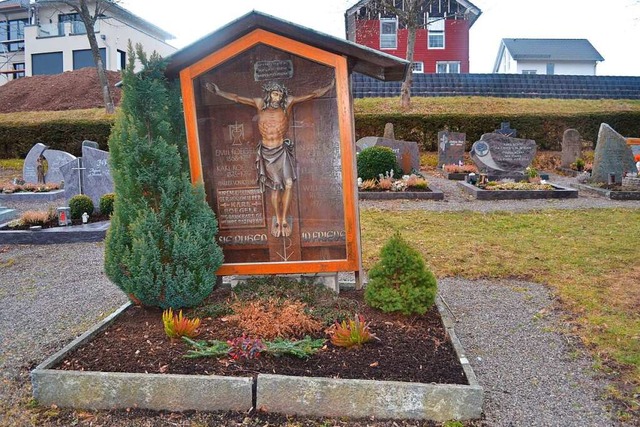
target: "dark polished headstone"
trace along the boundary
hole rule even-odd
[[[474,162],[480,171],[494,177],[510,177],[524,176],[525,169],[530,165],[534,158],[536,153],[536,142],[533,140],[514,138],[495,133],[482,134],[480,140],[474,143],[471,150],[471,157]]]
[[[398,165],[399,165],[404,173],[409,173],[420,170],[420,156],[417,142],[404,141],[394,140],[377,137],[364,137],[356,142],[356,150],[358,153],[366,148],[374,146],[382,146],[391,148],[396,155]]]
[[[466,134],[462,133],[445,131],[438,132],[438,166],[439,168],[445,165],[453,165],[451,164],[459,165],[463,161],[466,138]]]
[[[590,182],[603,183],[607,183],[610,179],[610,174],[614,174],[615,182],[621,182],[623,176],[628,172],[637,173],[637,169],[634,160],[632,151],[625,138],[614,130],[607,123],[602,123],[599,130],[592,171]]]
[[[563,135],[561,161],[561,167],[565,168],[569,168],[572,163],[582,156],[582,143],[580,133],[574,129],[566,129]]]

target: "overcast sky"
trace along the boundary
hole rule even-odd
[[[605,2],[594,0],[471,0],[483,13],[471,29],[470,40],[470,72],[475,73],[491,73],[501,38],[587,38],[605,59],[597,68],[597,75],[627,75],[640,76],[640,0],[609,0]],[[192,0],[177,2],[170,0],[123,0],[122,4],[134,13],[175,35],[176,39],[170,42],[177,47],[183,47],[254,9],[341,38],[345,37],[343,13],[358,0],[233,0],[229,3],[209,0]]]

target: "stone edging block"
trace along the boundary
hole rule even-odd
[[[253,379],[248,377],[225,377],[219,376],[96,372],[68,371],[51,369],[71,351],[84,344],[111,324],[131,303],[127,303],[111,315],[46,360],[31,372],[31,379],[34,397],[40,405],[47,406],[53,405],[83,409],[141,408],[145,409],[179,411],[196,410],[209,411],[224,410],[247,411],[252,408]]]
[[[608,198],[612,200],[640,200],[640,191],[614,191],[601,188],[595,187],[585,184],[577,183],[573,183],[572,186],[580,190],[595,193]]]
[[[362,191],[358,192],[358,196],[359,200],[444,200],[444,193],[436,188],[430,187],[431,191],[414,192],[408,191],[402,191],[394,192],[390,191],[386,192]]]
[[[501,200],[524,199],[538,199],[561,198],[578,198],[578,190],[550,183],[556,189],[552,190],[484,190],[465,182],[457,182],[457,185],[464,191],[479,200]]]
[[[5,244],[56,244],[86,242],[98,242],[104,240],[108,229],[110,225],[110,221],[103,221],[101,222],[81,225],[49,228],[36,231],[28,230],[0,230],[0,241]]]
[[[0,201],[4,201],[37,202],[46,202],[56,200],[60,198],[64,197],[65,189],[60,189],[47,192],[26,192],[10,193],[8,194],[4,193],[0,193]]]

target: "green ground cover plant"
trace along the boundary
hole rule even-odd
[[[491,213],[403,211],[402,215],[376,209],[361,209],[361,216],[364,266],[367,270],[377,262],[380,249],[395,230],[399,230],[405,239],[420,251],[437,277],[492,278],[518,278],[548,285],[571,315],[572,332],[578,335],[605,369],[617,378],[618,391],[625,399],[631,410],[639,410],[637,395],[640,391],[640,277],[637,246],[640,233],[640,211],[627,209],[550,210],[522,213],[500,212]]]

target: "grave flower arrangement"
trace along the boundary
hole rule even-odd
[[[2,187],[2,193],[7,194],[11,194],[21,192],[28,192],[35,193],[48,192],[60,189],[60,184],[58,183],[37,184],[31,183],[19,184],[15,184],[7,184]]]
[[[394,178],[394,169],[383,174],[379,174],[378,179],[373,179],[363,180],[358,177],[358,187],[360,191],[389,191],[393,192],[414,191],[429,191],[428,181],[423,177],[415,174],[408,175],[404,175],[400,178]]]

